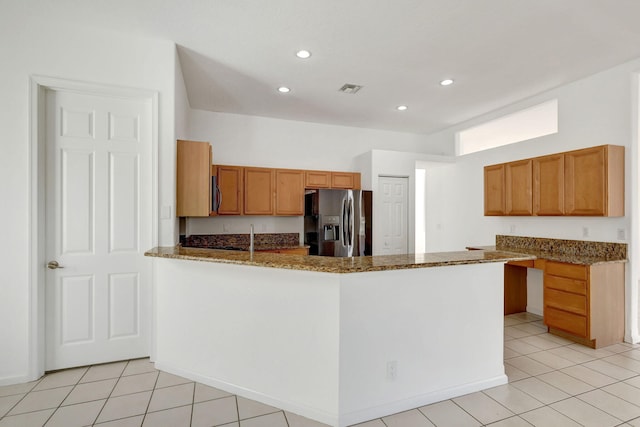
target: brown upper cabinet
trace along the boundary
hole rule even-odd
[[[275,169],[252,167],[244,167],[244,214],[249,215],[274,215]]]
[[[505,211],[506,215],[530,216],[533,212],[532,201],[532,160],[522,160],[505,164]]]
[[[331,188],[338,189],[361,189],[361,177],[360,173],[342,172],[331,172]]]
[[[331,172],[325,171],[305,171],[305,187],[312,189],[318,189],[331,188]]]
[[[279,169],[275,171],[276,177],[276,186],[275,215],[304,215],[305,174],[305,172],[299,170]]]
[[[498,165],[486,166],[484,169],[484,210],[486,216],[496,216],[505,215],[505,164],[500,164]]]
[[[360,173],[311,171],[288,169],[281,169],[241,166],[218,165],[211,167],[211,175],[217,176],[217,186],[219,191],[218,208],[217,212],[211,212],[210,216],[219,215],[258,215],[299,216],[304,215],[304,200],[305,188],[332,188],[332,176],[336,175],[334,188],[360,188]]]
[[[548,216],[555,215],[578,216],[624,216],[624,146],[605,145],[497,165],[486,166],[484,170],[485,206],[485,215],[529,215]]]
[[[314,189],[326,189],[330,188],[337,189],[361,189],[361,174],[356,172],[340,172],[318,171],[305,171],[305,188]]]
[[[567,215],[586,216],[624,216],[624,147],[607,145],[565,153],[565,207]]]
[[[241,215],[243,212],[244,178],[244,168],[236,166],[217,166],[217,183],[220,194],[219,205],[217,215]]]
[[[207,142],[177,140],[176,185],[176,216],[181,217],[205,217],[211,215],[211,174],[212,152],[211,145]]]
[[[565,214],[564,205],[564,154],[556,154],[533,159],[533,211],[534,215],[547,216],[556,216]]]

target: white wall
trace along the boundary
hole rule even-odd
[[[633,167],[637,168],[636,136],[632,132],[636,125],[632,112],[637,111],[632,101],[637,98],[636,72],[640,69],[640,59],[631,62],[542,94],[429,136],[428,140],[434,145],[448,144],[453,155],[454,151],[455,132],[503,115],[555,98],[559,101],[559,133],[457,158],[454,166],[428,171],[428,189],[427,203],[432,202],[426,216],[432,215],[433,221],[427,220],[426,238],[428,250],[459,250],[470,244],[479,245],[494,245],[496,234],[510,234],[541,237],[620,242],[624,243],[640,238],[639,232],[631,228],[632,217],[639,214],[638,208],[630,200],[637,200],[638,184],[632,179]],[[483,166],[603,144],[625,145],[625,184],[626,216],[621,218],[537,217],[483,217]],[[638,341],[638,262],[630,251],[627,272],[627,340],[631,332]],[[627,240],[617,240],[618,229],[624,229]],[[589,237],[583,237],[583,226],[588,228]],[[429,242],[437,242],[437,247],[429,246]]]
[[[373,149],[439,154],[445,147],[427,143],[424,135],[302,122],[260,117],[192,110],[190,116],[190,135],[192,139],[208,141],[212,143],[214,154],[214,163],[289,168],[347,171],[355,171],[354,158]]]
[[[292,121],[261,117],[190,110],[189,138],[197,140],[210,141],[213,148],[214,163],[237,165],[362,172],[363,189],[371,189],[371,149],[384,150],[407,151],[419,156],[423,153],[439,153],[445,149],[441,146],[426,144],[424,135]],[[188,230],[193,234],[222,234],[224,225],[234,232],[247,232],[250,223],[260,224],[259,230],[265,229],[269,232],[303,232],[301,218],[281,218],[277,221],[256,217],[248,219],[241,217],[219,217],[191,220],[193,227]],[[387,160],[391,166],[387,169],[381,166],[381,171],[397,170],[397,161],[392,159],[380,159],[377,164],[384,165]],[[409,177],[415,167],[402,168],[402,173]]]
[[[178,55],[176,50],[176,54],[174,59],[175,65],[174,87],[175,99],[174,113],[175,115],[175,136],[174,140],[182,139],[186,140],[190,140],[189,133],[189,118],[191,111],[183,75],[182,69]],[[175,242],[179,242],[179,229],[178,220],[175,216],[175,212],[172,208],[168,220],[172,220],[174,228],[173,236]],[[174,163],[165,165],[165,175],[176,176],[175,161]],[[174,201],[176,197],[175,194],[176,188],[174,179],[172,183],[168,184],[172,187],[163,189],[174,195]],[[162,219],[166,213],[161,210],[160,215]],[[177,146],[174,146],[174,153],[177,149]]]
[[[159,172],[160,204],[173,206],[173,176],[164,174],[164,169],[174,163],[174,116],[174,44],[168,41],[128,37],[121,34],[95,30],[88,23],[82,24],[49,22],[46,12],[33,10],[29,2],[3,2],[0,18],[0,57],[4,59],[0,72],[0,128],[2,132],[2,155],[0,159],[0,194],[5,208],[0,211],[0,222],[4,225],[0,253],[2,276],[0,284],[0,384],[24,380],[29,376],[30,254],[30,143],[29,92],[31,75],[41,75],[104,84],[155,90],[159,91]],[[159,240],[163,244],[173,244],[173,219],[160,222]]]

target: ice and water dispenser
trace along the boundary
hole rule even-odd
[[[323,236],[323,241],[335,241],[339,240],[340,233],[339,216],[337,215],[322,215],[321,220]]]

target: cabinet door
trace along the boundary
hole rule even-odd
[[[305,187],[310,189],[331,188],[331,172],[323,171],[305,171]]]
[[[221,197],[220,205],[218,211],[218,215],[241,215],[243,210],[242,208],[243,198],[243,168],[236,166],[217,166],[217,182]]]
[[[534,215],[547,216],[560,215],[564,215],[564,154],[557,154],[533,159],[533,203]]]
[[[265,168],[244,167],[244,215],[274,215],[274,210],[275,171],[273,169]]]
[[[360,189],[361,185],[360,178],[360,173],[340,172],[331,172],[331,188],[340,189]]]
[[[605,173],[606,165],[606,156],[605,147],[601,146],[565,153],[565,206],[567,215],[606,216],[606,190],[607,186]]]
[[[207,142],[202,142],[177,140],[177,149],[176,198],[176,214],[180,217],[202,217],[209,216],[211,209],[211,176],[210,171],[212,154],[211,145]]]
[[[507,163],[505,166],[505,211],[506,215],[514,215],[529,216],[533,214],[532,203],[532,162],[530,159]]]
[[[484,169],[484,212],[485,216],[497,216],[505,214],[505,185],[504,164],[487,166]]]
[[[303,171],[291,170],[276,170],[276,200],[275,215],[304,215],[304,196],[305,174]]]

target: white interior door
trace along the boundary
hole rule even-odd
[[[380,255],[403,254],[408,253],[408,179],[403,177],[384,177],[380,176],[378,184],[378,191],[382,206],[381,211],[381,217],[378,223],[381,227],[382,231],[382,244],[379,250]]]
[[[150,264],[143,254],[151,244],[151,107],[150,100],[105,97],[71,92],[49,90],[47,94],[46,127],[46,218],[46,258],[48,263],[57,262],[60,268],[48,269],[46,279],[46,351],[45,370],[51,370],[144,356],[149,355],[149,298]]]

